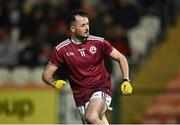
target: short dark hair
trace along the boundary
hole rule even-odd
[[[87,17],[89,15],[87,13],[82,11],[83,10],[76,10],[72,11],[69,15],[67,19],[67,24],[70,26],[72,23],[73,22],[76,20],[75,17],[76,16],[78,15],[83,17]]]

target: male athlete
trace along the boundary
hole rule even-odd
[[[68,67],[69,73],[68,78],[73,94],[74,99],[77,106],[83,119],[84,123],[97,124],[109,124],[105,115],[106,110],[112,108],[110,107],[112,91],[111,86],[111,80],[109,75],[105,68],[104,63],[103,56],[107,55],[118,62],[123,75],[124,80],[121,85],[121,90],[123,95],[128,95],[132,93],[132,87],[130,83],[129,76],[129,69],[127,61],[125,57],[118,51],[114,48],[103,38],[95,36],[89,35],[89,21],[86,13],[79,11],[74,11],[69,17],[68,22],[70,29],[71,33],[71,37],[60,43],[54,49],[51,56],[50,60],[43,73],[43,78],[44,82],[45,82],[53,87],[58,90],[62,88],[66,83],[64,80],[54,79],[53,75],[58,68],[62,69],[61,68],[62,64],[64,64]]]

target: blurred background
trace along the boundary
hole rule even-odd
[[[118,69],[118,63],[108,59],[105,60],[107,69],[112,76],[113,88],[113,98],[112,103],[113,111],[107,111],[108,120],[113,124],[128,123],[158,123],[156,124],[167,123],[171,124],[180,123],[180,42],[180,20],[179,16],[180,4],[180,0],[0,0],[0,123],[61,123],[65,124],[76,123],[81,123],[79,115],[74,103],[69,86],[64,87],[62,91],[58,92],[43,83],[41,79],[42,72],[49,59],[52,50],[58,43],[64,41],[68,36],[68,29],[66,25],[66,17],[68,13],[75,9],[81,9],[88,13],[90,21],[90,34],[104,37],[117,49],[127,57],[129,63],[131,80],[134,88],[134,93],[130,96],[122,96],[120,92],[121,74]],[[66,70],[57,72],[57,77],[66,78]]]

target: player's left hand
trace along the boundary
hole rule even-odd
[[[130,83],[131,82],[126,79],[124,79],[121,85],[121,91],[123,95],[128,95],[132,93],[133,89]]]
[[[56,90],[60,90],[63,86],[67,84],[66,81],[62,80],[56,80],[51,83],[52,87],[56,89]]]

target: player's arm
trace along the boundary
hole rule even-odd
[[[110,52],[110,57],[117,61],[118,62],[123,75],[123,81],[121,85],[121,90],[123,94],[127,95],[132,93],[132,87],[130,83],[129,72],[129,68],[128,63],[124,55],[122,54],[114,48],[113,49],[111,53]]]
[[[123,55],[118,51],[114,48],[113,49],[111,53],[110,52],[110,57],[111,57],[118,62],[122,72],[123,76],[123,78],[129,80],[129,67],[126,59],[124,55]]]
[[[42,75],[42,80],[47,84],[53,87],[58,90],[62,88],[64,84],[65,86],[66,82],[63,80],[55,80],[53,77],[53,75],[58,68],[57,67],[50,64],[48,64],[44,70],[44,71]]]

